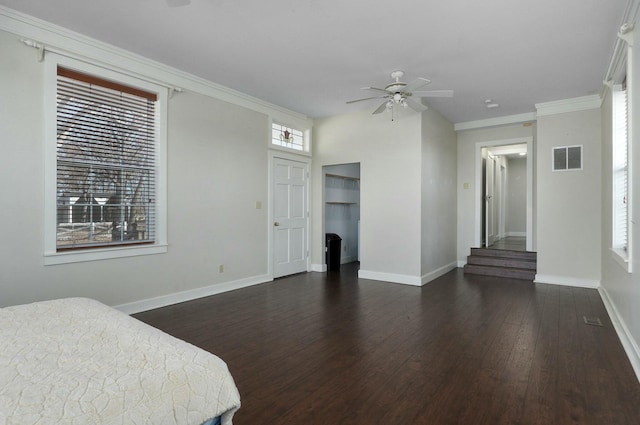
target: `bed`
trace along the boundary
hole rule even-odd
[[[94,300],[83,298],[69,298],[0,308],[0,424],[13,425],[44,424],[93,424],[214,425],[231,425],[233,416],[240,406],[240,396],[226,364],[216,356],[154,328]]]

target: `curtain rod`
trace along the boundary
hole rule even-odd
[[[45,44],[29,39],[20,39],[21,42],[27,46],[37,50],[37,56],[38,62],[43,62],[45,54],[47,51],[73,59],[87,61],[87,58],[82,57],[81,55],[77,55],[61,49],[49,46],[45,46]],[[117,68],[118,72],[120,72],[135,78],[149,82],[167,88],[169,91],[169,98],[172,98],[175,93],[180,93],[184,91],[182,88],[174,86],[165,82],[158,80]]]

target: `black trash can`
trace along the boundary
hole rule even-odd
[[[340,271],[341,249],[341,238],[339,235],[332,233],[327,233],[326,236],[326,246],[325,244],[327,271]]]

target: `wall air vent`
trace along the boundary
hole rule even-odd
[[[582,170],[582,145],[574,146],[554,147],[552,153],[553,153],[552,162],[552,171],[563,171]]]

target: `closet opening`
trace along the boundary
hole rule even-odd
[[[323,166],[324,193],[325,263],[328,271],[338,271],[341,264],[359,262],[360,256],[360,163],[355,163]]]

